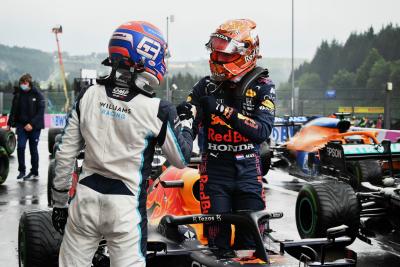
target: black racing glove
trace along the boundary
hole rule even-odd
[[[210,95],[208,96],[204,96],[200,98],[200,102],[203,109],[206,114],[209,114],[222,115],[225,109],[225,106],[222,104],[218,103],[215,97],[216,96]]]
[[[196,107],[190,103],[188,102],[183,102],[177,106],[177,112],[180,120],[180,124],[183,128],[187,128],[192,129],[193,127],[194,118],[196,115]]]
[[[56,231],[60,233],[62,235],[64,234],[65,224],[66,226],[68,215],[68,208],[60,208],[54,207],[52,213],[52,223]]]
[[[181,121],[184,120],[189,120],[194,118],[194,113],[193,115],[192,109],[193,105],[188,102],[184,101],[183,102],[179,104],[176,108],[177,109],[177,113]]]

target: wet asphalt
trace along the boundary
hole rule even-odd
[[[48,209],[47,204],[47,169],[49,161],[48,145],[47,140],[47,130],[43,130],[40,139],[39,148],[40,166],[39,173],[40,179],[36,181],[17,182],[16,177],[18,174],[18,165],[15,151],[10,159],[10,171],[6,182],[0,186],[0,267],[14,267],[18,266],[18,253],[17,249],[18,243],[18,225],[21,214],[25,211],[36,209]],[[274,237],[281,239],[299,239],[295,222],[295,205],[297,192],[301,187],[303,182],[285,173],[278,170],[271,170],[267,177],[269,183],[266,186],[267,209],[271,211],[280,211],[284,213],[284,218],[271,221],[271,228],[275,230]],[[396,267],[400,266],[400,240],[390,239],[383,237],[378,237],[372,240],[372,246],[357,240],[349,247],[358,254],[358,262],[357,266],[371,267],[375,266]],[[26,153],[27,169],[30,169],[30,162],[29,149],[27,148]]]

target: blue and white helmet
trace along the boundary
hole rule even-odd
[[[159,29],[150,23],[142,21],[130,21],[118,27],[114,32],[109,42],[109,58],[112,62],[115,60],[122,60],[122,65],[119,66],[128,69],[133,67],[136,71],[140,71],[141,76],[147,80],[151,86],[158,85],[161,83],[166,72],[166,65],[164,59],[167,54],[167,45]]]

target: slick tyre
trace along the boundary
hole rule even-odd
[[[48,131],[48,150],[50,154],[52,154],[55,142],[55,138],[57,135],[62,133],[63,129],[64,128],[50,128]]]
[[[379,184],[382,180],[383,175],[382,168],[377,160],[364,160],[360,161],[352,162],[347,164],[347,168],[351,175],[350,184],[355,190],[358,190],[362,182],[369,182],[373,184]]]
[[[7,152],[4,148],[0,146],[0,184],[2,184],[6,181],[9,171],[9,157]]]
[[[58,267],[58,256],[61,243],[62,237],[54,228],[52,224],[51,211],[39,210],[24,212],[20,219],[18,233],[18,251],[19,267]]]
[[[48,171],[47,188],[47,192],[48,206],[51,207],[53,203],[52,198],[52,190],[53,182],[55,175],[55,159],[51,159],[48,167]]]
[[[345,224],[349,227],[347,234],[353,240],[348,245],[352,243],[356,237],[359,230],[360,218],[360,205],[354,191],[350,185],[339,182],[332,181],[327,182],[307,184],[303,186],[298,195],[296,205],[296,223],[299,234],[302,238],[311,238],[326,237],[326,233],[327,229]]]
[[[4,129],[0,129],[0,146],[2,146],[6,151],[8,155],[10,155],[15,151],[16,147],[16,137],[13,131],[7,131]]]

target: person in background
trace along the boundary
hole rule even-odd
[[[376,124],[376,126],[374,127],[381,129],[382,129],[383,125],[383,116],[380,114],[378,117]]]
[[[368,119],[367,117],[362,117],[362,118],[359,123],[358,126],[361,127],[366,127],[366,126]]]
[[[39,157],[37,148],[41,131],[44,127],[44,122],[45,100],[40,90],[33,86],[31,75],[27,73],[21,76],[19,80],[19,85],[15,90],[10,114],[7,125],[7,131],[12,127],[16,127],[17,141],[18,168],[19,174],[17,177],[18,180],[23,178],[25,180],[34,179],[38,179]],[[26,144],[28,141],[31,155],[31,169],[28,175],[26,175],[25,156],[25,152]]]
[[[353,125],[358,126],[361,121],[362,120],[358,117],[356,117],[355,122],[355,124]]]
[[[374,120],[372,119],[368,119],[366,116],[366,126],[364,127],[370,128],[374,128],[375,126]]]
[[[356,126],[357,124],[357,120],[356,116],[352,116],[352,118],[350,120],[351,126]]]

